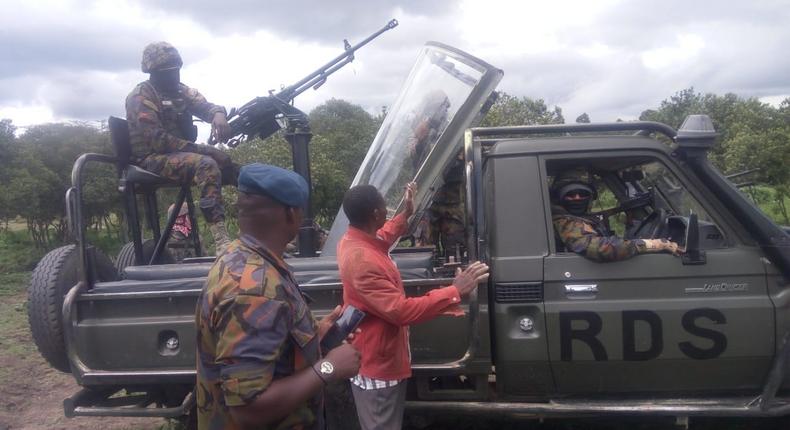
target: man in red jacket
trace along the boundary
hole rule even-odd
[[[408,326],[442,315],[463,316],[460,306],[461,298],[476,289],[478,284],[488,279],[488,266],[477,261],[463,271],[459,269],[451,286],[433,290],[420,297],[406,297],[400,274],[388,252],[406,231],[408,218],[413,214],[413,196],[417,184],[409,183],[404,199],[404,210],[387,222],[387,207],[384,199],[374,186],[368,185],[354,186],[344,195],[343,208],[350,222],[349,229],[338,245],[338,261],[343,288],[343,303],[353,305],[367,314],[353,343],[361,352],[361,367],[358,375],[352,379],[352,390],[362,429],[401,429],[406,390],[406,381],[411,375]]]

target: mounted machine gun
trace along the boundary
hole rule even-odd
[[[354,60],[356,51],[383,33],[398,26],[398,20],[392,19],[386,25],[354,46],[344,39],[344,52],[297,82],[276,93],[272,90],[268,96],[257,97],[237,109],[231,109],[228,116],[228,122],[232,131],[232,137],[225,143],[230,147],[235,147],[248,140],[258,137],[264,139],[285,128],[285,138],[291,146],[294,170],[305,178],[312,191],[308,145],[312,136],[307,115],[293,105],[294,98],[310,88],[317,89],[324,84],[329,76]],[[316,256],[313,229],[312,194],[304,209],[304,221],[299,233],[299,257]],[[207,142],[213,146],[218,142],[212,135]]]

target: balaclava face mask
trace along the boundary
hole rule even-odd
[[[570,214],[577,216],[582,216],[587,214],[592,199],[593,191],[588,185],[577,183],[572,183],[562,187],[559,191],[560,203]],[[564,197],[572,192],[577,192],[585,195],[584,198],[573,200],[568,200]]]

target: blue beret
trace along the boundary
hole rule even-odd
[[[245,193],[264,195],[269,197],[286,206],[295,207],[303,207],[308,200],[309,190],[306,180],[300,175],[293,171],[270,165],[259,163],[254,163],[242,166],[238,179],[238,190]]]

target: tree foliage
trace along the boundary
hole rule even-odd
[[[790,99],[784,100],[778,109],[755,98],[743,98],[731,93],[721,95],[696,93],[692,87],[681,91],[662,102],[657,110],[645,110],[640,116],[641,120],[659,121],[676,128],[680,127],[685,117],[691,114],[706,114],[711,117],[718,136],[717,143],[709,155],[712,161],[724,174],[732,174],[753,169],[759,169],[750,179],[769,186],[774,190],[774,202],[778,210],[779,220],[786,224],[790,224],[790,219],[785,203],[790,196],[790,171],[787,167],[790,163]]]
[[[517,97],[501,92],[499,96],[487,114],[481,122],[481,126],[509,126],[543,124],[561,124],[565,122],[562,113],[562,109],[556,105],[553,109],[549,108],[542,99],[533,99],[526,97]]]
[[[9,121],[2,129],[10,130],[11,140],[6,135],[2,140],[10,140],[10,144],[3,142],[7,149],[0,160],[0,169],[4,172],[0,179],[4,192],[0,201],[3,209],[0,215],[6,223],[12,218],[21,217],[25,221],[36,246],[47,247],[65,242],[67,231],[64,194],[71,185],[71,172],[73,163],[80,154],[88,152],[108,153],[109,145],[107,130],[82,123],[60,123],[32,126],[19,138],[13,137],[13,128]],[[90,170],[86,174],[84,198],[86,202],[84,215],[91,227],[99,221],[109,219],[111,213],[119,213],[117,199],[107,199],[116,193],[117,183],[112,166]]]
[[[80,123],[46,124],[31,127],[18,137],[12,121],[0,120],[0,188],[0,228],[7,228],[9,220],[22,219],[27,225],[30,234],[40,248],[54,246],[65,240],[66,230],[64,193],[71,184],[71,168],[77,157],[84,152],[110,153],[109,137],[106,127]],[[711,153],[711,159],[726,175],[749,169],[759,169],[749,180],[766,184],[748,191],[778,221],[790,224],[786,202],[790,201],[790,103],[788,98],[777,109],[754,98],[745,98],[732,94],[701,94],[689,88],[678,92],[660,103],[658,107],[643,111],[639,119],[663,122],[677,129],[688,114],[704,113],[711,117],[720,136],[717,144]],[[313,188],[313,209],[319,223],[328,226],[339,209],[343,194],[350,184],[386,112],[386,107],[374,117],[359,106],[334,98],[315,108],[310,114],[313,137],[310,147]],[[121,225],[123,218],[114,167],[89,168],[84,194],[84,212],[88,226],[95,236],[101,232],[118,240],[123,236]],[[560,124],[565,122],[560,106],[550,107],[542,100],[502,93],[482,121],[483,126],[543,124]],[[280,133],[265,140],[255,139],[229,151],[238,164],[264,162],[291,169],[291,148]],[[233,187],[224,187],[229,224],[234,224],[236,195]],[[584,113],[575,118],[577,123],[589,123],[589,115]]]
[[[350,185],[381,122],[381,118],[372,116],[361,107],[342,100],[332,99],[310,111],[309,115],[313,137],[310,144],[311,178],[313,187],[313,208],[317,221],[324,226],[329,226],[339,210],[343,195]],[[286,168],[292,168],[291,148],[280,132],[264,141],[257,139],[239,146],[231,152],[234,161],[240,164],[246,164],[252,162],[262,162]]]

